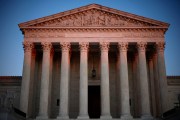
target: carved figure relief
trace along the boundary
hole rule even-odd
[[[101,11],[96,9],[92,9],[90,10],[89,10],[82,12],[66,16],[59,18],[53,19],[55,20],[46,21],[42,23],[37,24],[34,26],[53,26],[70,27],[75,27],[92,26],[92,27],[99,26],[107,27],[110,26],[114,27],[129,26],[154,26],[151,24],[139,21],[122,16],[110,13],[103,11]]]

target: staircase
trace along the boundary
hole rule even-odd
[[[180,120],[180,107],[175,107],[177,108],[174,108],[166,112],[162,115],[162,120]]]
[[[26,120],[26,118],[25,113],[22,112],[16,108],[10,109],[5,108],[1,107],[0,110],[0,120]]]

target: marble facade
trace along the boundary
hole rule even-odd
[[[144,120],[150,120],[159,116],[164,112],[168,110],[167,92],[168,92],[164,55],[165,41],[165,34],[170,24],[117,10],[96,4],[92,4],[85,6],[34,20],[19,24],[19,26],[24,36],[24,61],[22,78],[20,102],[20,109],[27,114],[27,118],[42,119],[47,119],[51,118],[58,119],[89,119],[93,118],[88,107],[92,106],[97,104],[89,104],[92,99],[88,98],[89,94],[89,87],[94,86],[100,86],[99,111],[100,109],[99,119],[122,119],[129,120],[135,118],[140,118]],[[95,73],[92,73],[93,69]]]

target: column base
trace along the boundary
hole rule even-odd
[[[133,120],[133,117],[130,115],[121,115],[121,120]]]
[[[47,116],[38,116],[37,115],[36,120],[48,120],[50,118]]]
[[[87,115],[79,115],[77,119],[83,119],[81,120],[89,119],[89,116]]]
[[[108,119],[106,120],[112,119],[112,116],[110,115],[102,115],[101,114],[100,119]]]
[[[59,116],[58,115],[57,120],[68,120],[69,118],[69,116]]]
[[[150,115],[142,115],[141,118],[141,120],[153,120],[153,117]]]

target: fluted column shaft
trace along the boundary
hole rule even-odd
[[[152,57],[153,56],[149,57],[148,62],[149,60],[148,66],[149,64],[149,79],[150,83],[149,81],[151,88],[151,99],[152,111],[152,115],[155,116],[156,116],[156,105],[155,94],[155,90],[154,77],[154,73],[153,62]]]
[[[121,98],[120,96],[121,100],[121,119],[131,119],[132,117],[130,113],[129,95],[129,87],[128,72],[127,59],[127,55],[128,43],[124,42],[120,43],[118,43],[120,56],[120,94]]]
[[[139,72],[138,61],[138,54],[136,51],[134,54],[133,68],[134,76],[133,74],[133,79],[134,83],[133,81],[134,87],[133,86],[134,91],[133,89],[134,95],[134,109],[135,107],[134,112],[134,117],[135,117],[139,116],[139,112],[140,114],[139,109],[139,103],[140,105],[139,96],[140,96],[139,93],[140,95],[139,90],[139,74],[138,70]]]
[[[22,81],[21,89],[20,104],[20,110],[21,110],[27,114],[28,114],[29,97],[30,82],[31,76],[30,77],[31,73],[31,64],[32,50],[34,46],[33,45],[31,42],[26,42],[26,40],[23,44],[24,50],[24,62],[23,66]]]
[[[101,118],[111,118],[110,111],[110,98],[109,83],[109,68],[108,55],[109,43],[103,42],[104,43],[100,43],[101,55]]]
[[[30,91],[31,91],[29,95],[30,99],[29,97],[29,110],[28,115],[29,113],[28,117],[29,116],[35,117],[35,110],[34,112],[35,104],[34,104],[36,99],[35,95],[36,97],[35,92],[35,79],[36,75],[35,74],[35,70],[36,56],[36,50],[34,49],[32,50],[31,65],[31,76],[30,87]],[[27,117],[27,114],[26,115]]]
[[[86,119],[90,118],[88,116],[88,50],[89,44],[87,43],[80,43],[80,97],[79,101],[80,99],[79,104],[79,114],[78,118],[81,119]]]
[[[142,42],[139,42],[137,45],[138,49],[139,59],[139,73],[140,79],[139,77],[140,81],[140,94],[141,98],[140,96],[141,102],[141,117],[142,119],[146,119],[148,120],[152,118],[150,111],[150,105],[149,92],[148,77],[147,73],[146,58],[145,52],[146,50],[146,43]]]
[[[48,110],[49,96],[50,80],[50,56],[52,45],[51,43],[45,42],[43,43],[42,44],[43,52],[42,67],[41,83],[40,92],[40,101],[39,114],[37,118],[38,120],[38,118],[41,119],[48,119]]]
[[[158,72],[160,85],[160,89],[161,103],[161,114],[168,110],[167,103],[167,98],[168,100],[167,93],[167,80],[166,71],[165,64],[164,53],[165,43],[163,42],[157,42],[156,45],[157,52],[158,66]]]
[[[155,96],[156,100],[156,116],[160,117],[161,115],[161,102],[160,97],[161,99],[160,94],[160,87],[159,80],[158,75],[159,77],[158,72],[158,67],[157,56],[157,52],[155,52],[153,56],[153,62],[154,74],[155,88],[155,94],[156,98]]]
[[[69,110],[68,108],[69,106],[69,96],[68,98],[69,94],[69,73],[70,61],[69,57],[70,43],[66,42],[60,44],[61,46],[62,51],[61,66],[61,73],[60,88],[60,107],[58,119],[68,119],[69,117],[69,112],[68,114]]]

